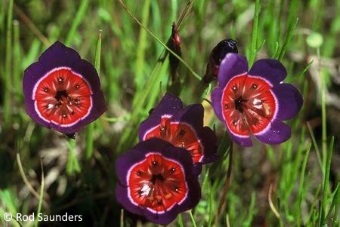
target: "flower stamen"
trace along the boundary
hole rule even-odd
[[[237,110],[242,113],[243,113],[244,105],[245,101],[246,102],[248,101],[242,98],[244,97],[241,96],[234,101],[234,102],[236,110]]]
[[[40,113],[43,119],[59,124],[62,126],[68,126],[74,124],[89,114],[92,103],[91,93],[92,92],[88,84],[81,76],[76,74],[68,68],[58,68],[45,75],[37,85],[37,86],[34,98],[36,102],[36,108]]]
[[[131,174],[128,178],[130,183],[129,183],[132,192],[136,192],[136,194],[131,194],[132,199],[141,205],[156,211],[163,211],[173,206],[185,197],[186,187],[184,177],[181,166],[173,160],[167,159],[159,154],[151,153],[144,162],[138,164],[132,167],[130,172],[136,174]],[[146,169],[146,171],[140,170],[142,169]],[[182,171],[176,171],[177,169]]]
[[[260,78],[255,77],[253,78],[246,74],[242,74],[231,79],[224,89],[222,100],[223,106],[224,107],[223,114],[229,129],[236,134],[241,135],[247,135],[256,133],[262,131],[268,124],[275,113],[276,106],[274,95],[268,90],[272,87],[268,82]]]

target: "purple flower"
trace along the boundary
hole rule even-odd
[[[214,132],[208,127],[203,127],[203,120],[204,110],[202,104],[195,104],[184,107],[182,101],[177,97],[168,93],[162,98],[162,99],[156,108],[153,110],[148,118],[140,124],[139,131],[139,137],[141,141],[155,137],[160,138],[171,143],[175,146],[184,148],[190,152],[194,164],[202,164],[209,163],[216,160],[217,140]]]
[[[82,59],[76,51],[67,47],[59,42],[55,42],[52,46],[47,49],[40,57],[38,61],[30,65],[24,72],[23,87],[25,98],[25,104],[28,115],[39,124],[45,127],[53,129],[62,133],[71,135],[77,132],[83,127],[96,119],[106,111],[106,107],[103,94],[100,89],[100,83],[98,75],[94,67],[87,61]]]
[[[118,176],[118,183],[116,189],[116,197],[118,202],[127,210],[132,213],[140,215],[157,224],[166,225],[175,219],[178,214],[196,206],[201,198],[201,189],[196,175],[193,170],[193,164],[189,153],[182,148],[176,147],[166,141],[156,138],[141,142],[132,149],[122,154],[116,161],[116,172]]]
[[[285,78],[287,74],[285,67],[279,61],[271,59],[264,59],[256,61],[248,72],[248,63],[245,57],[237,54],[227,54],[220,66],[218,77],[218,86],[212,91],[212,102],[214,110],[217,116],[225,125],[233,140],[242,146],[252,146],[251,135],[253,135],[261,141],[270,144],[276,144],[281,143],[290,138],[291,132],[290,127],[281,121],[294,117],[299,111],[303,103],[303,99],[300,93],[294,86],[282,82]]]

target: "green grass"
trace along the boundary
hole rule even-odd
[[[336,161],[339,157],[339,133],[334,130],[331,114],[335,107],[327,101],[327,96],[334,86],[330,67],[337,67],[335,60],[339,53],[340,14],[334,13],[340,6],[338,1],[325,2],[320,0],[304,1],[232,1],[216,0],[166,1],[138,0],[112,1],[106,0],[90,1],[86,0],[72,1],[61,0],[43,1],[35,0],[25,1],[1,0],[0,6],[0,116],[0,226],[14,226],[39,225],[39,222],[29,223],[18,220],[8,223],[3,220],[5,212],[28,214],[37,213],[82,215],[85,222],[100,226],[118,225],[128,227],[131,220],[116,202],[114,193],[116,180],[114,164],[118,155],[137,144],[137,131],[139,123],[148,116],[148,112],[160,99],[170,86],[167,54],[165,45],[171,33],[171,26],[174,21],[180,24],[179,30],[182,52],[179,69],[180,84],[174,88],[186,104],[197,103],[210,98],[210,92],[214,85],[205,89],[200,86],[200,77],[204,76],[207,59],[212,48],[223,38],[233,38],[238,42],[239,52],[249,59],[250,64],[260,58],[277,58],[286,66],[288,73],[286,81],[298,87],[304,98],[304,106],[298,116],[288,122],[292,128],[292,138],[279,146],[264,145],[258,142],[251,148],[244,149],[231,142],[222,125],[217,119],[208,104],[205,113],[205,122],[216,130],[218,136],[220,160],[204,168],[200,178],[202,189],[202,199],[196,208],[179,216],[172,225],[177,226],[293,226],[340,226],[340,176]],[[76,49],[81,56],[94,64],[99,73],[108,108],[105,114],[78,134],[76,140],[69,140],[56,132],[37,126],[25,113],[22,86],[23,71],[27,66],[36,61],[41,53],[56,39]],[[322,63],[329,60],[332,66]]]

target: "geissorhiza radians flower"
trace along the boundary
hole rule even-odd
[[[175,219],[178,214],[195,207],[198,203],[201,197],[201,190],[197,174],[195,173],[193,163],[190,154],[183,148],[174,146],[170,143],[158,138],[153,138],[139,143],[135,147],[128,151],[121,154],[116,161],[116,170],[118,181],[116,188],[116,199],[124,208],[130,212],[141,216],[152,222],[163,225],[167,225]]]
[[[100,82],[97,71],[92,64],[87,61],[82,59],[76,51],[59,42],[56,42],[42,53],[38,61],[30,65],[24,72],[23,87],[25,98],[25,105],[28,115],[39,124],[43,126],[60,132],[68,135],[72,135],[80,130],[81,128],[100,117],[106,110],[105,100],[102,92],[100,88]]]
[[[141,141],[147,140],[151,138],[159,138],[171,143],[175,146],[184,148],[191,154],[194,165],[198,165],[210,163],[216,160],[217,142],[216,136],[212,129],[206,126],[203,126],[204,108],[201,104],[193,104],[186,106],[184,106],[180,98],[167,92],[163,97],[156,107],[153,109],[148,118],[141,123],[139,129],[139,137]]]
[[[263,59],[256,61],[249,71],[247,59],[243,56],[232,53],[228,53],[221,63],[218,74],[218,85],[213,91],[211,97],[215,114],[221,121],[225,123],[227,130],[233,140],[242,146],[252,146],[251,136],[254,136],[264,143],[273,144],[281,143],[290,138],[291,130],[289,126],[282,122],[295,116],[301,108],[303,103],[303,99],[299,91],[293,85],[281,82],[285,79],[287,72],[285,68],[278,60],[270,59]]]

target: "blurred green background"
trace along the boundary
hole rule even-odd
[[[0,225],[33,225],[62,226],[63,223],[4,222],[3,217],[4,212],[29,214],[40,211],[45,214],[81,214],[84,221],[75,225],[86,226],[135,225],[137,219],[123,212],[115,200],[115,174],[114,163],[117,156],[136,144],[138,124],[148,116],[148,112],[160,99],[169,87],[169,72],[164,46],[170,36],[172,23],[180,21],[179,34],[181,38],[182,57],[185,63],[180,63],[178,73],[180,80],[176,91],[185,104],[202,102],[206,108],[205,122],[216,130],[219,142],[220,160],[204,170],[201,176],[203,199],[192,212],[193,221],[186,212],[174,222],[174,226],[306,226],[339,226],[339,178],[340,147],[337,141],[340,134],[339,120],[340,104],[340,77],[339,72],[340,2],[334,0],[288,1],[282,0],[252,1],[198,0],[194,1],[166,0],[97,0],[93,1],[85,0],[70,1],[64,0],[0,0]],[[288,72],[287,82],[294,84],[304,95],[304,106],[299,115],[288,123],[292,126],[292,138],[280,146],[267,146],[257,142],[252,148],[244,149],[231,144],[222,125],[213,114],[211,107],[204,99],[209,99],[214,83],[205,90],[201,89],[197,75],[203,77],[210,50],[223,38],[231,38],[237,41],[240,54],[247,56],[251,63],[258,58],[275,58],[282,61]],[[96,55],[100,57],[99,73],[108,109],[102,117],[79,133],[73,141],[58,133],[36,125],[25,113],[22,86],[22,79],[25,68],[37,60],[41,53],[57,40],[79,51],[81,56],[94,64]]]

